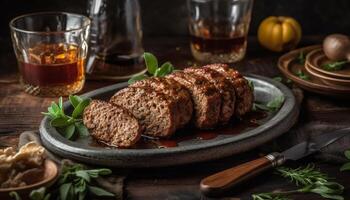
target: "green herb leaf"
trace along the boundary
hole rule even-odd
[[[83,179],[87,182],[89,183],[91,181],[90,176],[87,172],[86,170],[80,170],[75,172],[77,177],[79,177]]]
[[[63,98],[61,97],[59,97],[58,105],[61,111],[63,108]]]
[[[81,122],[77,122],[79,123],[75,123],[75,125],[76,129],[81,137],[85,137],[89,135],[89,132],[85,125]]]
[[[275,80],[279,82],[282,82],[283,80],[283,78],[279,76],[277,76],[273,78]]]
[[[56,118],[51,121],[51,126],[56,127],[65,127],[70,125],[71,123],[67,121],[69,120],[62,118]]]
[[[300,70],[294,74],[296,75],[300,78],[304,80],[310,80],[310,77],[302,71]]]
[[[140,75],[136,75],[131,78],[128,80],[128,84],[132,84],[137,81],[149,78],[146,74],[138,74]]]
[[[66,183],[62,184],[59,188],[59,191],[60,199],[73,199],[71,198],[72,192],[72,183]]]
[[[250,87],[251,91],[254,91],[254,85],[252,81],[248,80],[247,79],[248,83],[249,87]]]
[[[281,96],[283,95],[277,97],[271,101],[267,103],[266,107],[270,109],[272,111],[276,111],[281,107],[284,102],[285,99],[284,96]]]
[[[350,162],[343,164],[340,169],[340,171],[346,171],[350,170]]]
[[[15,199],[16,200],[22,200],[18,193],[14,191],[11,191],[9,194],[10,197]]]
[[[106,196],[113,197],[114,195],[114,194],[107,191],[101,188],[92,186],[90,186],[88,187],[90,192],[97,196]]]
[[[161,67],[157,69],[154,75],[154,76],[159,77],[163,77],[173,72],[174,68],[172,64],[169,62],[165,62],[167,63],[164,63]]]
[[[73,118],[77,118],[81,116],[82,116],[84,109],[90,104],[91,100],[92,99],[83,99],[76,107],[73,111],[72,116]]]
[[[145,62],[148,72],[149,73],[153,75],[156,71],[158,67],[158,61],[156,57],[153,54],[146,52],[144,54],[144,58]]]
[[[337,62],[329,63],[322,65],[322,68],[328,71],[335,71],[340,70],[350,61],[339,61]]]
[[[350,150],[348,150],[344,152],[345,157],[348,159],[350,159]]]
[[[64,137],[68,139],[70,139],[74,136],[75,130],[75,126],[76,125],[72,124],[66,127],[65,128],[64,134],[65,133]]]
[[[297,59],[299,63],[299,64],[304,65],[306,61],[306,56],[302,50],[299,54],[299,57],[298,55]]]
[[[73,107],[76,108],[83,99],[76,95],[70,95],[69,98],[69,100]]]
[[[47,190],[43,187],[40,188],[35,190],[32,190],[29,195],[30,199],[33,200],[44,200],[46,191]]]
[[[253,200],[291,200],[291,199],[287,197],[282,195],[282,194],[266,193],[263,193],[259,194],[253,194],[252,196]]]

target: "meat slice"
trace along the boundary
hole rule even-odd
[[[189,92],[191,96],[192,100],[194,104],[194,114],[193,123],[197,128],[202,129],[207,129],[214,128],[218,123],[220,112],[221,100],[220,95],[218,90],[213,86],[204,78],[200,76],[190,73],[186,73],[182,71],[178,71],[165,77],[176,81],[185,87]]]
[[[112,146],[123,147],[129,147],[136,143],[139,139],[141,135],[142,128],[137,119],[129,112],[122,107],[110,104],[110,103],[98,100],[93,100],[85,109],[83,115],[83,123],[90,131],[91,136],[97,140]]]
[[[170,98],[173,99],[176,105],[176,112],[175,116],[176,120],[176,128],[178,129],[183,127],[188,124],[192,116],[193,112],[193,106],[190,94],[182,85],[175,81],[171,79],[162,78],[156,77],[151,78],[138,81],[133,84],[129,87],[149,87],[153,89],[158,92],[160,92],[164,94]]]
[[[203,67],[205,68],[209,68],[215,70],[225,76],[231,83],[236,93],[236,98],[235,115],[239,117],[250,111],[251,111],[253,105],[254,97],[253,90],[249,85],[249,84],[248,80],[243,77],[238,71],[231,68],[229,68],[229,66],[225,64],[210,64],[212,65],[207,65]]]
[[[118,105],[123,107],[133,114],[139,121],[145,130],[143,134],[149,135],[155,137],[168,137],[172,135],[176,130],[176,120],[175,116],[176,110],[176,104],[172,99],[161,93],[156,91],[151,88],[147,87],[129,87],[121,90],[116,93],[110,100],[111,103]]]
[[[226,124],[231,118],[234,113],[235,101],[236,98],[235,91],[231,84],[229,80],[226,79],[223,75],[216,71],[209,68],[198,68],[193,67],[189,68],[186,68],[184,71],[188,73],[193,73],[197,75],[201,76],[205,78],[217,88],[221,95],[221,99],[222,101],[220,113],[219,122],[222,124]]]

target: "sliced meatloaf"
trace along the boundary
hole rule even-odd
[[[129,112],[123,108],[106,102],[97,100],[93,100],[85,109],[83,115],[83,123],[90,131],[91,136],[97,140],[112,146],[123,147],[129,147],[136,143],[139,139],[141,135],[142,130],[141,126],[136,118]]]
[[[188,90],[191,95],[192,100],[194,104],[194,115],[193,122],[196,127],[202,129],[208,129],[213,128],[217,125],[220,113],[221,100],[220,95],[218,90],[213,86],[204,78],[200,76],[196,75],[192,73],[186,73],[182,71],[178,71],[165,77],[176,81],[182,85]]]
[[[251,111],[254,99],[253,89],[249,86],[249,82],[236,70],[229,68],[229,66],[225,64],[210,64],[212,65],[207,65],[203,67],[205,68],[209,68],[217,71],[222,74],[228,78],[232,84],[235,90],[236,94],[236,100],[235,113],[237,117],[241,116],[250,111]]]
[[[187,68],[183,71],[187,72],[194,73],[205,78],[217,88],[221,95],[221,100],[222,100],[220,113],[219,122],[222,124],[226,124],[231,118],[234,113],[235,102],[236,94],[235,96],[235,91],[230,82],[230,81],[225,78],[225,76],[214,70],[209,68],[200,68],[190,67],[192,68]]]
[[[175,132],[176,128],[176,120],[175,116],[176,110],[176,104],[171,98],[167,98],[164,94],[156,91],[151,88],[147,87],[129,87],[121,90],[116,93],[110,100],[111,103],[121,106],[125,108],[130,112],[137,118],[144,129],[144,134],[156,137],[167,137],[171,135]]]
[[[189,93],[182,85],[175,81],[171,79],[162,78],[156,77],[151,78],[138,81],[133,84],[129,87],[150,87],[156,91],[160,92],[173,99],[176,105],[176,112],[175,116],[176,120],[176,128],[178,129],[183,127],[188,124],[192,116],[193,110],[193,106],[191,98]]]

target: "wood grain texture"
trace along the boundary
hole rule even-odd
[[[175,199],[187,200],[202,199],[214,199],[201,196],[199,188],[200,180],[207,176],[257,158],[262,152],[269,153],[274,150],[275,146],[283,150],[295,142],[289,137],[303,138],[293,132],[252,151],[231,157],[198,164],[166,168],[131,170],[126,180],[125,191],[127,199],[138,200],[150,199],[154,200]],[[19,132],[26,130],[37,130],[42,117],[40,112],[45,110],[53,99],[35,97],[25,94],[17,83],[6,84],[0,83],[0,130],[14,130],[16,134],[12,135],[4,134],[0,136],[0,146],[16,146]],[[344,126],[350,126],[350,102],[338,100],[306,92],[301,111],[299,122],[294,129],[301,133],[306,133],[310,131],[306,125],[311,122],[316,121],[327,126],[331,124],[340,124]],[[191,56],[188,43],[189,39],[185,37],[174,38],[165,37],[145,38],[145,50],[155,53],[161,62],[170,61],[178,68],[200,63],[194,62]],[[272,53],[262,49],[257,43],[255,39],[250,39],[248,46],[247,58],[233,66],[244,72],[264,75],[269,77],[280,76],[276,63],[278,58],[281,54]],[[278,189],[284,190],[295,189],[294,185],[288,182],[272,172],[268,172],[260,175],[244,184],[234,188],[222,195],[226,199],[248,199],[252,193],[268,192]],[[339,164],[324,163],[312,158],[307,158],[295,163],[287,163],[287,166],[300,166],[312,162],[323,172],[327,173],[345,186],[344,199],[350,199],[350,172],[339,173]],[[9,46],[8,50],[2,49],[0,53],[0,79],[8,79],[16,68],[13,51],[8,42],[0,39],[0,46],[5,47]],[[87,81],[83,92],[115,83],[102,81]],[[294,199],[320,200],[320,196],[309,194],[291,196]],[[321,37],[304,37],[303,45],[308,45],[320,42]],[[114,171],[120,172],[119,168]]]

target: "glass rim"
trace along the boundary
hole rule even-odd
[[[84,29],[90,25],[91,25],[91,21],[90,18],[84,15],[80,14],[65,12],[50,11],[46,12],[35,12],[21,15],[14,18],[9,22],[9,25],[12,31],[23,32],[21,33],[38,34],[58,34],[67,33]],[[82,26],[78,28],[73,28],[68,30],[58,31],[33,31],[27,30],[20,28],[17,27],[13,24],[18,20],[26,17],[35,16],[46,15],[48,14],[55,14],[60,15],[64,14],[64,15],[77,17],[82,18],[87,23]]]

